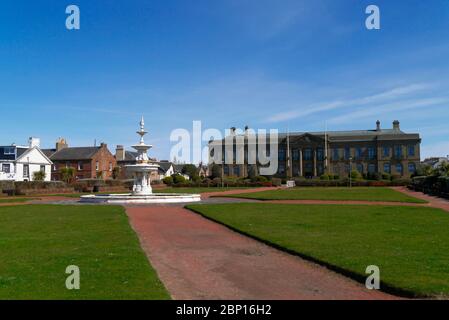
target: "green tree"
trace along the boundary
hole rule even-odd
[[[117,166],[115,168],[114,166],[112,173],[112,177],[113,179],[117,179],[119,178],[121,173],[121,168]]]
[[[75,177],[75,168],[69,167],[67,168],[61,168],[60,170],[61,176],[61,180],[69,184],[73,182]]]
[[[174,184],[185,183],[186,181],[186,180],[183,176],[178,174],[174,174],[173,176],[172,174],[173,182]]]
[[[189,176],[190,179],[193,179],[193,177],[199,176],[199,171],[197,167],[195,165],[191,164],[188,164],[184,165],[181,171],[184,174],[188,176]]]
[[[221,178],[222,174],[222,169],[220,165],[214,164],[213,163],[211,170],[211,178],[213,179],[217,178]]]

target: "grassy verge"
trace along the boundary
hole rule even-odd
[[[121,207],[109,206],[65,206],[30,205],[17,207],[0,207],[0,299],[168,299],[169,295],[153,270],[139,244],[138,239],[128,223],[128,218]],[[68,265],[77,265],[80,269],[81,290],[68,290],[65,286],[66,277],[65,270]]]
[[[395,190],[389,188],[375,187],[355,187],[351,188],[331,187],[327,188],[321,187],[312,187],[308,188],[298,188],[282,189],[258,192],[256,193],[244,193],[235,195],[227,196],[228,197],[242,198],[262,200],[337,200],[370,201],[405,202],[412,203],[426,203],[426,201],[412,197]]]
[[[10,197],[6,197],[4,198],[0,198],[0,203],[21,203],[33,200],[36,200],[36,198],[20,198]]]
[[[176,188],[168,187],[170,188],[157,189],[153,189],[154,194],[155,193],[180,193],[195,194],[213,192],[221,192],[233,190],[248,189],[250,188],[240,187],[228,187],[230,188],[223,187],[225,188],[219,187],[211,187],[209,188],[205,187],[201,187],[183,188],[185,187],[180,188]]]
[[[442,210],[424,207],[412,207],[328,205],[301,205],[249,203],[202,205],[189,205],[188,208],[243,233],[284,250],[323,264],[363,282],[366,278],[365,270],[368,265],[379,265],[381,276],[381,289],[392,292],[424,297],[449,297],[449,214]]]

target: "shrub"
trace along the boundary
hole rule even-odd
[[[382,175],[382,180],[391,180],[391,175],[388,173],[382,173],[381,177]]]
[[[173,182],[173,177],[171,176],[167,176],[169,177],[166,177],[162,180],[164,184],[168,185],[172,185],[174,181]]]
[[[186,180],[183,176],[178,174],[174,174],[173,176],[172,174],[173,182],[174,184],[185,183],[186,181]]]
[[[282,185],[282,179],[278,178],[272,178],[271,183],[272,181],[272,185],[278,187]]]
[[[33,181],[44,181],[46,176],[46,173],[43,171],[37,171],[33,173]]]
[[[266,182],[269,180],[266,177],[262,176],[256,176],[252,178],[251,181],[254,182]]]
[[[320,180],[330,180],[330,176],[328,174],[324,174],[320,176]]]
[[[114,166],[112,173],[112,177],[113,179],[117,179],[119,178],[121,173],[121,168],[117,166],[115,168]]]
[[[354,180],[362,180],[362,176],[359,171],[355,170],[354,169],[351,173],[351,178]]]
[[[60,170],[61,176],[61,180],[69,184],[74,182],[75,174],[76,170],[72,167],[67,167],[69,168],[61,168]]]

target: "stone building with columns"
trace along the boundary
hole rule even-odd
[[[395,176],[410,177],[416,170],[417,166],[420,162],[420,145],[421,141],[419,133],[406,133],[401,130],[399,121],[395,120],[391,128],[383,130],[378,120],[375,129],[365,130],[291,133],[278,135],[278,168],[275,176],[282,177],[304,177],[309,178],[318,177],[324,174],[331,174],[346,177],[352,171],[356,170],[363,174],[387,173]],[[231,129],[231,136],[235,135],[235,139],[228,139],[209,142],[210,157],[209,162],[210,166],[214,165],[213,154],[217,144],[222,144],[223,160],[226,156],[225,145],[229,141],[244,141],[244,161],[237,163],[235,154],[233,156],[234,162],[226,160],[222,171],[225,176],[246,177],[252,172],[257,174],[260,164],[247,164],[248,144],[258,139],[250,139],[246,132],[240,135],[232,133],[236,131]],[[256,141],[256,150],[260,149]],[[231,148],[236,154],[236,147]],[[221,163],[214,163],[221,166]]]

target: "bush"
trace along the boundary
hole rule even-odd
[[[166,177],[162,180],[164,184],[169,185],[169,186],[173,184],[174,180],[173,182],[173,177],[169,176],[167,177]]]
[[[381,177],[382,175],[382,180],[391,180],[391,175],[388,173],[382,173]]]
[[[282,185],[282,179],[278,178],[272,178],[271,183],[272,181],[272,185],[278,187]]]
[[[256,176],[252,178],[251,177],[251,182],[266,182],[269,180],[266,177],[262,176]]]
[[[330,177],[330,175],[326,174],[324,174],[320,176],[320,180],[331,180]],[[333,176],[332,177],[333,179]]]
[[[175,175],[172,175],[174,185],[175,184],[185,183],[186,181],[186,180],[183,176],[178,174],[173,174]]]
[[[44,181],[46,176],[46,173],[42,171],[37,171],[33,173],[33,181]]]
[[[76,170],[72,167],[67,167],[69,168],[61,168],[60,170],[61,176],[61,180],[69,184],[74,182]]]
[[[354,169],[351,173],[351,179],[356,180],[362,180],[362,176],[359,171],[355,170]]]

